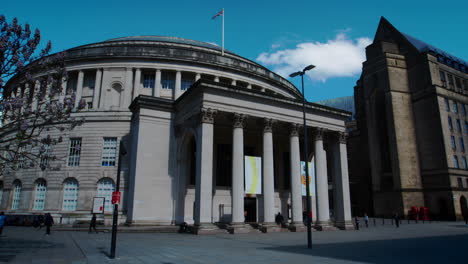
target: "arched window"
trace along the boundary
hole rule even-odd
[[[115,189],[115,185],[113,180],[109,178],[104,178],[99,181],[97,186],[98,190],[97,195],[99,197],[104,197],[105,199],[105,212],[112,212],[113,208],[111,203],[112,193]]]
[[[79,190],[78,185],[78,181],[74,179],[68,179],[64,182],[63,197],[63,204],[62,209],[65,211],[75,211],[77,207],[78,201],[78,196]]]
[[[11,208],[13,210],[17,210],[19,207],[21,199],[21,192],[22,188],[21,183],[19,180],[15,180],[13,184],[13,196]]]
[[[34,201],[33,210],[44,210],[46,195],[46,181],[42,179],[40,179],[36,181],[35,188],[35,196]]]

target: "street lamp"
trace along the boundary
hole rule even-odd
[[[117,162],[118,163],[117,174],[117,180],[115,192],[119,194],[119,201],[114,204],[113,221],[112,230],[111,249],[110,258],[113,259],[115,258],[116,240],[117,233],[118,215],[118,205],[120,201],[120,176],[122,159],[127,153],[127,152],[124,145],[122,141],[120,141],[119,148],[119,154]]]
[[[309,174],[308,157],[307,159],[308,151],[308,143],[307,139],[308,139],[306,122],[305,107],[304,79],[303,77],[305,73],[315,67],[314,65],[310,65],[306,67],[301,71],[295,72],[289,75],[291,77],[295,77],[299,75],[301,76],[302,85],[303,105],[303,116],[304,138],[304,153],[305,163],[306,185],[306,200],[307,228],[307,232],[308,248],[312,248],[311,225],[311,210],[310,193],[309,178]]]

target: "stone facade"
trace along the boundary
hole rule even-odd
[[[315,160],[317,180],[317,197],[312,197],[319,227],[337,226],[341,228],[350,228],[349,190],[345,142],[345,121],[351,115],[347,112],[307,102],[307,123],[317,136],[311,137],[309,149],[314,150],[307,154],[301,153],[299,145],[301,133],[292,133],[291,128],[302,122],[302,96],[292,84],[264,67],[230,52],[222,56],[219,47],[205,43],[177,38],[146,36],[115,39],[69,49],[66,58],[69,78],[62,84],[79,98],[87,101],[87,108],[76,115],[85,117],[85,123],[64,136],[64,141],[51,151],[62,158],[60,171],[41,171],[37,169],[22,169],[8,173],[2,178],[3,190],[1,209],[10,214],[33,214],[50,211],[65,224],[89,218],[93,198],[106,192],[106,198],[115,187],[117,166],[103,166],[106,139],[116,143],[122,140],[129,151],[122,159],[120,190],[123,194],[120,222],[132,225],[170,225],[184,223],[195,224],[200,232],[211,232],[214,223],[227,223],[241,230],[244,226],[245,199],[252,199],[254,212],[253,221],[270,227],[278,212],[290,217],[295,226],[301,226],[304,199],[300,192],[300,181],[289,175],[298,175],[300,159]],[[244,193],[244,155],[260,156],[263,160],[262,194],[246,197]],[[77,181],[79,190],[76,210],[64,206],[65,184],[69,178]],[[32,210],[37,179],[46,182],[47,189],[44,210]],[[81,151],[79,165],[69,165],[71,140],[81,138]],[[17,209],[11,207],[15,183],[21,183],[21,204]],[[334,191],[334,203],[328,203],[330,186]],[[117,145],[113,144],[113,157],[115,162]],[[111,211],[106,211],[105,218],[109,222]]]
[[[373,43],[366,48],[367,59],[363,65],[363,71],[355,89],[355,96],[357,123],[357,130],[353,131],[353,142],[360,147],[352,146],[354,156],[363,149],[362,154],[366,156],[365,164],[360,168],[356,167],[351,174],[356,181],[369,187],[356,186],[352,191],[359,191],[361,197],[373,197],[373,209],[367,205],[361,204],[357,211],[389,216],[396,212],[406,215],[412,206],[426,206],[434,217],[452,219],[461,217],[460,200],[468,195],[468,170],[464,144],[468,139],[468,120],[466,116],[468,97],[468,63],[447,54],[410,36],[401,33],[382,17]],[[366,200],[356,197],[360,201]]]

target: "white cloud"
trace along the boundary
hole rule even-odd
[[[366,37],[360,38],[353,40],[347,38],[345,32],[341,32],[336,35],[335,39],[327,41],[326,43],[316,42],[307,42],[298,44],[294,49],[284,49],[271,52],[263,52],[257,57],[257,61],[272,68],[272,70],[285,77],[288,77],[290,73],[295,72],[302,69],[306,66],[312,64],[317,67],[307,73],[310,78],[324,82],[329,78],[340,77],[347,77],[354,76],[360,73],[362,68],[362,62],[365,61],[365,47],[371,44],[372,40]]]

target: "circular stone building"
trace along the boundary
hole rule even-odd
[[[111,220],[113,207],[109,199],[116,185],[119,141],[124,142],[128,153],[122,157],[120,187],[122,199],[119,209],[119,222],[134,225],[173,225],[181,223],[195,224],[197,232],[214,232],[220,227],[240,232],[247,231],[251,227],[243,222],[259,223],[269,230],[274,230],[275,215],[280,211],[292,230],[303,228],[303,212],[305,208],[305,184],[301,183],[301,160],[307,159],[312,162],[312,203],[314,224],[319,228],[350,227],[350,208],[345,133],[345,122],[351,113],[311,103],[306,104],[306,116],[309,129],[309,153],[303,154],[302,147],[302,94],[290,82],[260,65],[228,51],[222,56],[220,47],[208,43],[172,37],[139,36],[113,39],[66,50],[68,78],[62,85],[87,102],[86,109],[75,115],[86,118],[82,125],[66,133],[62,142],[49,151],[60,157],[60,170],[21,169],[6,173],[1,179],[1,209],[8,214],[34,214],[50,212],[55,216],[57,223],[72,224],[80,220],[89,220],[94,197],[105,197],[105,214],[100,216],[107,224]]]

